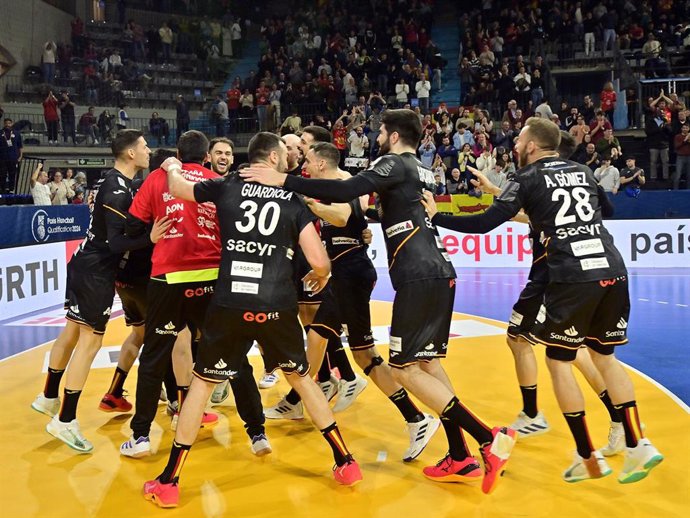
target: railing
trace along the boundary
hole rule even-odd
[[[672,94],[678,95],[679,99],[686,104],[686,106],[690,105],[690,77],[673,77],[662,79],[644,79],[639,81],[637,85],[637,94],[640,101],[638,104],[638,120],[644,125],[645,108],[647,99],[651,97],[655,99],[660,95],[660,92],[663,88],[665,96]]]

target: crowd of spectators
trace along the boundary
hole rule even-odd
[[[64,173],[59,169],[51,171],[44,171],[43,164],[39,164],[32,174],[30,181],[30,191],[33,199],[34,205],[56,205],[79,204],[85,203],[85,198],[87,194],[87,179],[85,172],[78,172],[75,176],[73,169],[67,168]]]

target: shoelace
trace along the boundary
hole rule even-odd
[[[448,454],[436,464],[436,467],[438,467],[447,472],[449,471],[452,464],[452,460],[449,454]],[[445,462],[446,466],[442,467],[441,467]]]

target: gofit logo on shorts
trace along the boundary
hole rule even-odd
[[[247,322],[255,322],[260,324],[265,322],[268,320],[279,320],[279,312],[261,313],[255,313],[247,311],[243,314],[243,319]]]
[[[214,286],[204,286],[206,287],[201,287],[194,289],[187,289],[184,293],[185,297],[189,298],[201,296],[208,294],[214,294]]]

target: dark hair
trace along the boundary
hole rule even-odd
[[[561,140],[558,147],[558,151],[560,158],[569,159],[573,154],[578,145],[576,141],[575,137],[568,132],[561,130],[560,132],[561,136]]]
[[[223,137],[215,137],[210,141],[209,146],[209,152],[213,149],[216,144],[220,143],[224,143],[230,146],[232,151],[234,151],[234,143],[229,138]]]
[[[330,132],[326,129],[321,126],[308,126],[303,129],[302,133],[309,133],[313,137],[315,142],[323,142],[328,143],[332,142],[332,137]]]
[[[152,171],[156,169],[160,168],[161,164],[166,159],[170,157],[175,157],[176,155],[175,151],[167,149],[162,148],[158,148],[151,154],[149,164],[149,170]]]
[[[114,157],[119,158],[124,154],[126,150],[131,148],[135,145],[139,138],[143,137],[143,132],[135,129],[125,129],[118,131],[110,146]]]
[[[181,162],[186,163],[196,163],[201,164],[204,160],[209,150],[209,142],[207,138],[202,132],[195,130],[191,130],[182,134],[177,144],[178,156]]]
[[[312,149],[317,156],[327,161],[331,167],[338,167],[340,160],[340,152],[333,144],[320,142],[312,146],[311,150]]]
[[[247,151],[248,157],[248,161],[252,164],[263,161],[266,161],[271,152],[280,148],[281,138],[272,133],[266,132],[258,132],[249,142]]]
[[[391,109],[384,112],[382,116],[382,124],[385,125],[388,135],[397,132],[402,143],[416,148],[422,136],[422,131],[421,122],[418,115],[414,111],[407,109]]]
[[[5,117],[4,122],[9,122],[7,121],[12,122],[14,121],[10,118],[6,118]]]

